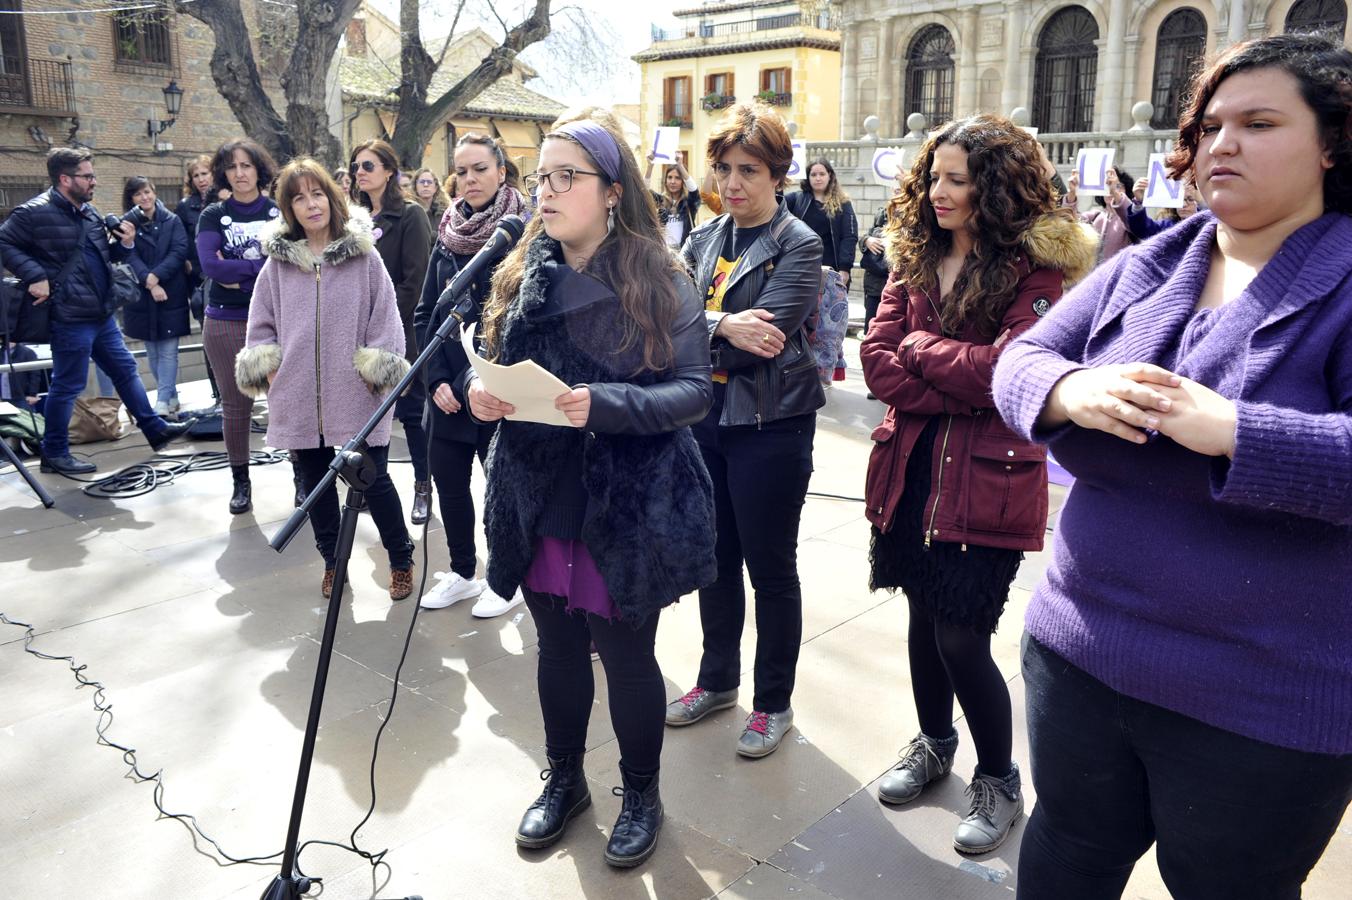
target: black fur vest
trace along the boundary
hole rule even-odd
[[[503,420],[490,450],[484,519],[489,551],[487,579],[494,592],[510,598],[520,585],[533,559],[537,525],[563,463],[580,451],[587,510],[581,538],[596,563],[623,621],[634,624],[715,579],[713,487],[689,427],[647,436],[607,434],[562,427]],[[521,289],[506,311],[499,339],[498,362],[508,365],[530,358],[570,385],[613,382],[652,384],[663,376],[647,371],[634,375],[641,347],[620,354],[623,315],[615,294],[602,283],[564,266],[558,243],[541,235],[529,246]]]

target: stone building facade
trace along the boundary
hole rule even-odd
[[[1088,0],[1076,3],[1047,0],[840,0],[843,46],[841,115],[842,137],[859,137],[865,117],[878,115],[884,138],[906,133],[905,119],[914,112],[924,113],[931,124],[980,111],[1007,114],[1018,106],[1030,110],[1033,125],[1046,132],[1115,132],[1132,126],[1131,106],[1144,99],[1156,107],[1151,124],[1160,129],[1176,128],[1179,104],[1191,69],[1204,54],[1249,37],[1298,30],[1319,30],[1347,40],[1347,4],[1342,0]]]
[[[186,161],[210,151],[243,131],[217,90],[208,66],[215,40],[206,25],[165,5],[164,10],[121,14],[100,11],[62,12],[83,5],[64,0],[0,0],[0,216],[48,186],[44,160],[48,147],[79,143],[92,149],[100,182],[94,203],[105,213],[119,212],[123,179],[136,173],[150,176],[170,208],[176,203]],[[184,93],[180,112],[174,124],[155,139],[148,134],[147,120],[166,120],[164,89],[172,79]],[[281,111],[285,110],[275,65],[267,65],[269,47],[258,47],[264,85]],[[267,34],[267,4],[244,0],[245,14]]]

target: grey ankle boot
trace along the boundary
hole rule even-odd
[[[1008,836],[1013,823],[1023,812],[1020,772],[1016,764],[1011,763],[1011,770],[1008,776],[1001,778],[983,775],[977,769],[965,793],[972,798],[970,813],[960,823],[955,832],[954,847],[958,852],[966,854],[982,854],[998,848]]]
[[[956,732],[946,738],[936,739],[922,733],[916,736],[901,753],[901,762],[879,782],[879,799],[886,803],[897,805],[907,803],[917,798],[927,785],[950,773],[959,740]]]

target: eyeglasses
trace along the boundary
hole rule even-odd
[[[420,186],[434,186],[437,182],[433,179],[419,179],[416,183]]]
[[[97,180],[97,176],[93,173],[73,173],[68,176],[74,178],[84,179],[89,181],[93,181]]]
[[[353,163],[352,167],[351,167],[354,172],[359,169],[367,173],[374,173],[378,167],[377,163],[370,160],[364,160],[358,163]]]
[[[548,184],[549,188],[556,193],[563,193],[569,191],[573,185],[574,178],[578,175],[587,175],[600,177],[601,173],[569,168],[563,168],[550,172],[536,172],[526,178],[526,186],[533,192],[537,190],[542,181]]]

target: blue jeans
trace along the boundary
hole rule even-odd
[[[179,337],[173,337],[160,340],[149,340],[144,342],[150,370],[155,380],[157,391],[157,402],[167,403],[177,399],[177,379],[179,363],[178,358]]]
[[[134,422],[149,439],[163,433],[168,426],[154,411],[149,402],[134,359],[126,347],[121,333],[113,317],[109,316],[99,323],[51,323],[52,381],[45,408],[46,427],[42,451],[49,459],[69,455],[68,427],[75,401],[86,385],[90,360],[109,375],[114,389],[125,405]]]
[[[1352,755],[1321,755],[1270,745],[1117,693],[1025,634],[1023,660],[1032,778],[1038,796],[1022,841],[1018,870],[1018,900],[1119,900],[1136,861],[1155,843],[1159,871],[1172,896],[1192,900],[1298,900],[1305,877],[1321,856],[1352,798]]]

